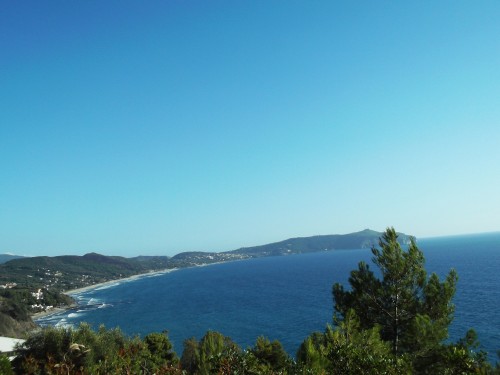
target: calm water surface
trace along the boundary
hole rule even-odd
[[[75,325],[85,320],[94,326],[118,327],[130,335],[167,330],[178,354],[182,353],[183,340],[190,337],[201,338],[207,330],[216,330],[230,337],[243,347],[252,346],[259,335],[279,340],[293,356],[304,338],[314,331],[323,331],[327,323],[331,323],[333,311],[331,289],[334,282],[346,283],[350,272],[362,260],[370,262],[371,252],[365,249],[327,252],[280,257],[263,258],[180,270],[159,276],[142,278],[131,282],[125,282],[75,295],[79,302],[79,308],[37,321],[42,325]],[[500,271],[500,233],[482,235],[447,237],[418,240],[419,247],[425,252],[427,270],[443,277],[454,267],[459,275],[458,289],[454,302],[456,306],[455,319],[449,331],[453,340],[463,336],[468,328],[474,327],[484,348],[488,351],[492,360],[496,359],[496,352],[500,347]]]

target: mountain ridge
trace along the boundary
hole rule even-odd
[[[347,234],[320,235],[290,238],[285,240],[267,244],[219,252],[207,252],[199,251],[181,252],[171,257],[167,256],[137,256],[133,257],[109,256],[91,252],[81,256],[76,255],[42,256],[13,259],[0,265],[0,284],[7,283],[15,283],[29,287],[38,287],[53,288],[64,291],[111,280],[164,269],[181,268],[228,261],[270,256],[277,256],[345,249],[358,249],[371,247],[377,245],[381,232],[366,229],[361,231]],[[406,244],[411,236],[398,232],[400,244]]]
[[[9,254],[0,254],[0,264],[2,264],[8,261],[15,259],[24,258],[24,256]]]

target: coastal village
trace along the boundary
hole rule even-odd
[[[31,309],[34,311],[43,311],[45,312],[51,310],[55,306],[51,305],[45,305],[44,301],[43,292],[40,288],[35,292],[31,292],[31,295],[35,298],[37,302],[33,304],[31,304]]]

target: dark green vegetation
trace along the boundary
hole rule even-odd
[[[9,359],[7,356],[3,355],[0,354],[0,374],[3,375],[13,375],[14,373]]]
[[[257,340],[255,346],[244,351],[230,339],[217,332],[210,331],[199,341],[193,338],[185,341],[183,354],[180,359],[175,353],[166,333],[150,333],[142,339],[137,337],[128,338],[118,329],[107,330],[101,326],[96,333],[86,324],[81,324],[76,330],[49,327],[31,335],[25,343],[17,349],[17,356],[11,365],[14,373],[21,374],[192,374],[285,374],[300,368],[285,352],[278,341],[271,342],[261,336]]]
[[[457,274],[452,270],[443,282],[434,274],[428,276],[424,268],[424,256],[411,239],[407,251],[403,250],[393,229],[388,229],[380,239],[379,248],[372,247],[374,264],[380,269],[377,275],[363,262],[351,273],[349,291],[337,283],[333,286],[334,326],[328,325],[324,333],[316,332],[305,339],[298,350],[295,361],[287,355],[279,342],[259,337],[253,347],[243,350],[229,338],[211,330],[199,340],[192,338],[185,341],[181,358],[176,355],[166,333],[152,333],[143,338],[127,338],[118,329],[108,330],[102,327],[95,333],[85,323],[75,330],[47,328],[30,335],[28,339],[17,351],[18,356],[13,363],[13,370],[18,374],[276,374],[500,374],[499,364],[495,368],[486,361],[486,353],[477,350],[477,340],[472,330],[456,343],[447,342],[447,331],[453,317],[452,298],[455,292]]]
[[[19,287],[14,288],[0,289],[0,335],[11,337],[20,337],[29,330],[36,328],[36,326],[31,319],[31,314],[40,310],[40,308],[32,307],[34,305],[40,305],[40,303],[28,288]],[[54,290],[41,289],[44,297],[44,304],[51,306],[66,306],[72,303],[72,299],[66,295]]]
[[[83,256],[65,256],[45,257],[47,256],[25,258],[12,260],[0,266],[0,283],[15,283],[19,286],[33,288],[50,288],[62,291],[95,284],[101,282],[130,276],[154,270],[168,268],[168,257],[149,257],[127,258],[115,256],[106,256],[94,253],[90,253]]]

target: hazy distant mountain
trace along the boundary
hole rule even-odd
[[[22,256],[7,254],[0,254],[0,264],[7,262],[14,259],[25,258]]]
[[[377,244],[382,233],[367,229],[362,231],[354,233],[342,235],[322,235],[307,237],[293,238],[278,242],[251,247],[242,248],[230,251],[222,252],[186,252],[180,253],[170,258],[171,264],[176,267],[182,267],[235,260],[260,257],[286,255],[344,249],[356,249],[369,248]],[[404,244],[409,242],[410,235],[399,233],[399,243]]]
[[[339,235],[322,235],[306,237],[293,238],[278,242],[264,245],[237,249],[230,252],[231,253],[245,254],[253,256],[262,256],[281,255],[301,253],[306,253],[330,250],[371,248],[374,245],[378,245],[379,238],[383,233],[368,229],[362,231],[349,234]],[[409,236],[405,234],[399,233],[399,243],[404,244],[409,242]]]

